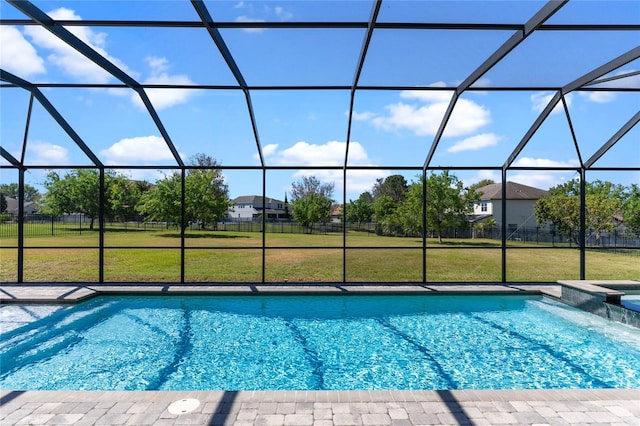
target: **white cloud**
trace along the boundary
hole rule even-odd
[[[265,22],[265,19],[251,18],[244,15],[242,15],[235,18],[235,21],[241,23],[263,22]],[[249,33],[261,33],[265,31],[265,28],[243,28],[242,30]]]
[[[145,90],[151,102],[158,111],[176,105],[186,103],[195,92],[194,90],[184,89],[147,89]],[[155,84],[192,85],[193,83],[186,75],[179,75],[171,76],[164,74],[163,75],[151,77],[145,80],[143,84]],[[132,99],[136,105],[142,107],[144,106],[137,93],[133,93]]]
[[[536,112],[542,112],[544,109],[554,96],[554,92],[537,92],[530,96],[532,104],[532,110]],[[565,111],[561,100],[556,105],[551,114],[559,113]],[[568,107],[570,107],[572,103],[572,99],[573,95],[570,93],[564,96]]]
[[[40,74],[46,73],[44,61],[38,54],[35,48],[24,38],[22,34],[16,27],[10,26],[0,26],[0,44],[2,47],[0,50],[0,67],[23,78],[28,78]]]
[[[499,182],[501,179],[501,174],[494,170],[479,170],[475,175],[468,178],[464,179],[465,186],[469,186],[473,184],[477,183],[483,180],[488,179],[492,180],[495,182]]]
[[[541,158],[537,158],[523,157],[516,160],[513,164],[514,167],[538,167],[551,168],[574,167],[579,167],[579,163],[578,160],[558,161],[549,159]]]
[[[352,115],[352,119],[356,121],[367,121],[371,120],[377,116],[375,113],[366,111],[364,112],[358,113],[360,112],[353,111]],[[348,115],[348,111],[346,111],[347,116]]]
[[[572,177],[566,172],[539,171],[535,173],[519,173],[510,175],[508,180],[514,182],[530,186],[541,189],[547,190],[552,187],[567,182]]]
[[[271,149],[268,162],[275,165],[285,165],[304,166],[308,165],[319,166],[338,166],[344,164],[345,152],[345,142],[331,141],[323,145],[310,144],[304,141],[300,141],[292,146],[283,150]],[[354,143],[350,145],[353,147]]]
[[[631,75],[630,76],[594,85],[593,87],[608,88],[640,88],[640,74]],[[610,75],[604,77],[615,77],[630,74],[637,72],[637,70],[631,69],[625,70],[620,70]]]
[[[111,165],[126,164],[142,164],[151,163],[164,160],[173,160],[174,158],[163,138],[151,135],[153,136],[145,136],[123,139],[113,144],[107,149],[101,151],[100,155],[106,158],[106,163]]]
[[[408,130],[419,136],[432,136],[436,134],[452,97],[452,93],[447,91],[431,90],[409,90],[400,92],[400,98],[416,101],[412,103],[400,102],[386,106],[386,114],[378,114],[371,112],[354,112],[354,119],[364,121],[370,121],[374,126],[387,131]],[[489,110],[476,102],[466,99],[458,99],[445,131],[444,137],[453,137],[471,134],[491,122],[491,115]],[[438,82],[429,87],[443,87],[444,83]]]
[[[497,135],[493,133],[484,133],[467,138],[460,141],[451,146],[447,150],[447,152],[454,153],[465,151],[481,150],[481,149],[497,145],[501,138]]]
[[[293,13],[280,6],[275,6],[274,11],[275,15],[282,21],[287,21],[292,19],[293,17]]]
[[[455,107],[444,133],[444,137],[454,137],[473,133],[491,122],[491,112],[483,106],[467,99],[459,99]]]
[[[566,182],[576,176],[574,171],[537,170],[535,171],[519,171],[508,176],[508,180],[543,189],[547,189],[556,185]],[[560,161],[542,158],[537,158],[523,157],[514,162],[512,166],[519,167],[541,167],[550,169],[563,167],[579,167],[579,162],[575,160]]]
[[[68,150],[61,146],[45,142],[37,141],[27,144],[27,151],[26,162],[31,165],[63,165],[69,163]]]
[[[145,62],[147,63],[151,70],[152,75],[158,75],[163,73],[167,71],[169,67],[168,60],[164,57],[158,57],[150,56],[145,58]]]
[[[400,97],[404,99],[416,99],[421,100],[425,102],[449,102],[452,96],[452,91],[438,90],[419,90],[405,90],[400,93]],[[443,81],[439,81],[428,85],[426,88],[444,88],[448,85]]]
[[[244,15],[237,16],[235,20],[237,22],[264,22],[267,20],[262,18],[255,18],[250,16],[269,16],[269,21],[273,21],[274,17],[282,21],[290,21],[293,17],[293,13],[284,7],[276,5],[272,7],[266,3],[257,2],[245,4],[244,0],[235,4],[234,9],[243,9],[246,11]],[[266,29],[258,28],[252,29],[244,29],[244,31],[258,33],[263,31]]]
[[[278,144],[268,144],[263,147],[262,150],[264,156],[269,156],[273,155],[277,152]]]
[[[600,103],[608,103],[613,101],[616,97],[614,92],[602,91],[596,92],[579,92],[580,96],[586,100],[591,102]]]
[[[151,69],[151,76],[146,79],[142,84],[175,85],[192,85],[194,84],[187,75],[170,75],[166,72],[169,67],[168,60],[163,57],[147,57],[145,60]],[[146,89],[145,91],[154,107],[159,110],[171,107],[175,105],[186,103],[195,92],[194,90],[186,89],[175,89]],[[141,108],[144,108],[144,104],[136,92],[131,94],[132,103]]]
[[[492,83],[490,79],[488,78],[481,78],[479,79],[473,83],[471,87],[476,88],[487,87],[491,87]],[[485,92],[481,92],[475,91],[472,93],[487,93]]]
[[[111,75],[94,63],[45,29],[39,26],[27,26],[24,31],[38,47],[52,51],[47,57],[47,61],[57,66],[69,75],[81,82],[107,83],[112,79]],[[129,75],[134,75],[120,60],[109,55],[105,49],[107,33],[100,33],[92,31],[89,27],[78,27],[74,26],[66,29]],[[60,8],[48,13],[53,19],[62,20],[78,20],[82,18],[72,10],[64,8]]]
[[[267,145],[263,148],[263,152],[269,165],[277,165],[298,166],[302,169],[306,166],[343,166],[346,149],[346,142],[330,141],[322,145],[312,144],[303,141],[299,141],[289,148],[278,150],[278,144]],[[377,178],[385,178],[389,173],[383,170],[353,170],[348,172],[347,179],[347,193],[360,193],[371,189]],[[317,170],[298,170],[292,177],[298,179],[304,176],[314,176],[323,182],[329,183],[334,182],[338,190],[343,187],[343,170]],[[373,165],[364,148],[359,142],[349,142],[349,165]]]

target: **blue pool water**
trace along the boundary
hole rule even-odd
[[[627,295],[622,297],[621,304],[628,309],[634,310],[635,311],[640,312],[640,294],[635,294],[633,295]]]
[[[640,388],[640,330],[623,326],[544,298],[528,296],[408,296],[404,295],[354,296],[281,296],[123,297],[102,297],[71,307],[2,306],[0,318],[5,324],[0,342],[0,388],[17,390],[40,389],[94,390],[223,390],[417,389]]]

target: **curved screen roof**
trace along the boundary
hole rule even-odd
[[[185,167],[196,152],[211,155],[225,167],[271,170],[352,170],[350,188],[363,189],[390,170],[442,168],[587,170],[612,169],[632,170],[631,183],[640,181],[638,131],[640,96],[640,2],[634,1],[326,1],[27,1],[3,0],[0,33],[2,47],[0,61],[2,167],[38,168],[90,166],[137,170],[149,180],[152,168]],[[230,182],[231,196],[256,193],[261,186]],[[283,184],[267,191],[279,194]],[[336,173],[317,174],[327,180]]]

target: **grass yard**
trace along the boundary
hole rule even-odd
[[[266,250],[264,256],[266,282],[341,282],[346,258],[346,281],[351,282],[422,282],[422,241],[417,238],[382,237],[367,233],[349,232],[346,238],[346,253],[342,250],[343,234],[299,234],[265,233],[264,238]],[[262,255],[263,233],[219,231],[190,231],[185,236],[185,282],[262,282]],[[179,282],[181,258],[179,231],[162,229],[155,231],[113,231],[105,233],[104,278],[106,282]],[[29,282],[98,282],[99,235],[96,231],[78,235],[25,237],[24,264],[24,281]],[[445,240],[443,245],[432,239],[427,242],[427,282],[501,282],[502,251],[498,241],[481,239],[469,240]],[[574,248],[559,248],[519,242],[508,244],[506,276],[508,282],[554,282],[560,279],[579,279],[579,251]],[[586,255],[586,279],[640,279],[640,261],[634,255],[588,251]],[[0,282],[13,282],[17,280],[17,257],[16,240],[11,237],[0,239]]]

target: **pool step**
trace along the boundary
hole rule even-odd
[[[82,332],[98,324],[114,308],[108,304],[84,313],[71,314],[67,311],[36,322],[8,333],[0,344],[0,356],[3,375],[9,373],[16,365],[41,361],[57,353],[64,348],[75,345],[82,340],[80,336]],[[69,315],[73,316],[72,320],[68,320]]]

